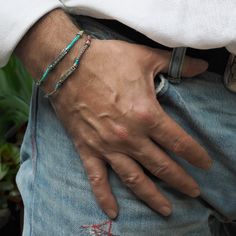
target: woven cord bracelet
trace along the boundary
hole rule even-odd
[[[49,66],[47,67],[40,80],[36,82],[36,85],[39,86],[44,82],[48,75],[50,71],[54,69],[58,63],[62,60],[75,44],[82,36],[84,32],[85,31],[79,31],[73,39],[59,54]]]
[[[55,83],[54,90],[45,95],[46,98],[48,98],[55,94],[61,87],[64,83],[69,77],[78,67],[81,59],[86,50],[88,49],[91,44],[91,37],[92,36],[88,35],[86,41],[84,45],[80,50],[77,57],[76,57],[72,66],[61,76],[59,80]]]

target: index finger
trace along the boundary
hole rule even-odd
[[[107,158],[112,168],[117,174],[124,184],[140,199],[146,203],[149,207],[163,215],[167,216],[171,214],[172,208],[171,204],[169,201],[157,187],[153,181],[146,175],[138,163],[137,163],[128,156],[125,155],[125,154],[119,153],[108,154]]]
[[[212,161],[207,152],[201,145],[188,134],[172,119],[164,112],[161,113],[159,112],[158,122],[151,128],[150,137],[156,142],[166,149],[167,149],[180,156],[186,160],[193,165],[203,169],[208,169],[212,166]]]

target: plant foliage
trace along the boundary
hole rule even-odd
[[[19,168],[20,158],[19,150],[23,135],[24,127],[28,120],[29,106],[32,89],[32,80],[30,76],[16,57],[12,56],[6,67],[0,70],[0,222],[0,228],[4,226],[8,222],[10,215],[10,211],[8,207],[8,202],[10,201],[19,204],[21,201],[20,196],[15,181],[16,174]]]
[[[0,69],[0,142],[4,140],[4,136],[8,131],[14,127],[16,129],[18,128],[28,120],[29,106],[32,84],[32,80],[30,76],[16,57],[12,57],[7,65],[4,69]]]

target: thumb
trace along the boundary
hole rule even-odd
[[[202,73],[206,71],[208,67],[208,62],[204,60],[190,57],[189,56],[185,56],[181,75],[184,77],[192,77]],[[156,60],[156,64],[157,66],[155,72],[157,73],[162,72],[167,73],[171,59],[172,52],[170,51],[155,49]]]
[[[185,56],[184,62],[182,70],[182,76],[185,77],[192,77],[202,73],[206,71],[208,67],[208,62],[204,60],[200,59],[193,58],[188,56]]]

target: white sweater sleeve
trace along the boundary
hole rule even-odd
[[[234,54],[236,54],[236,0],[126,0],[122,1],[114,0],[62,0],[66,8],[70,11],[74,13],[84,14],[104,18],[113,18],[129,26],[146,35],[152,39],[164,45],[171,47],[178,47],[183,46],[201,49],[205,49],[225,47]]]
[[[62,6],[59,0],[2,0],[0,4],[0,67],[3,67],[7,62],[10,56],[18,43],[33,24],[46,13],[54,9]]]
[[[115,19],[146,35],[152,39],[164,45],[171,47],[178,47],[183,46],[201,49],[207,49],[221,47],[225,47],[234,54],[236,54],[236,0],[126,0],[122,1],[116,0],[24,0],[1,0],[0,7],[0,67],[4,66],[7,62],[16,45],[27,31],[38,19],[51,10],[58,7],[62,7],[70,13],[87,15],[99,18]]]

